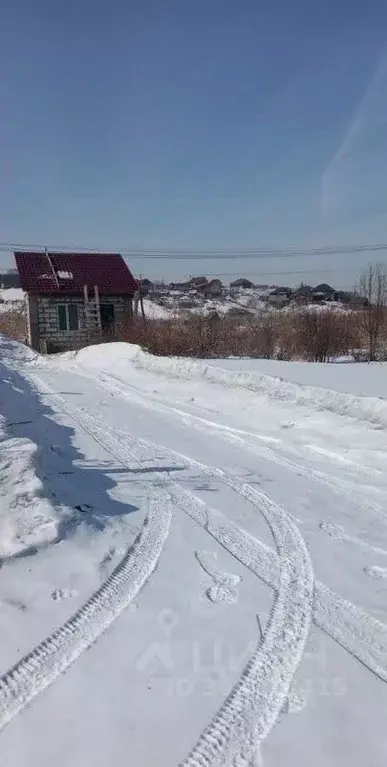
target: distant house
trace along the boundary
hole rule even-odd
[[[15,288],[20,288],[20,279],[19,275],[17,271],[9,270],[9,271],[0,275],[0,286],[2,289]]]
[[[267,303],[274,308],[278,308],[279,309],[285,307],[289,302],[289,298],[285,295],[287,294],[279,294],[273,293],[275,294],[270,294],[267,298]]]
[[[146,295],[154,290],[154,285],[152,281],[147,278],[143,278],[145,279],[141,279],[139,283],[142,295]]]
[[[311,297],[313,303],[325,303],[328,299],[326,298],[326,294],[322,291],[318,291],[314,290]]]
[[[311,302],[312,298],[312,294],[313,290],[311,286],[302,283],[294,292],[293,297],[297,304],[307,304]]]
[[[42,352],[53,352],[73,348],[97,336],[113,333],[118,324],[131,319],[133,312],[133,298],[138,289],[138,285],[120,254],[94,254],[31,252],[15,252],[15,258],[20,278],[21,286],[27,294],[28,343],[33,348]]]
[[[312,296],[314,301],[315,298],[318,302],[322,300],[327,301],[333,301],[335,298],[335,290],[329,285],[325,283],[321,283],[312,290]]]
[[[223,288],[220,279],[214,279],[209,282],[202,284],[196,284],[197,294],[202,295],[206,297],[218,297],[222,295]]]
[[[205,276],[197,276],[195,277],[191,277],[190,281],[189,282],[191,286],[192,287],[201,286],[208,283],[209,282],[207,277]]]
[[[169,285],[169,290],[173,291],[184,292],[188,292],[191,288],[192,286],[190,281],[185,281],[187,282],[175,282],[177,283],[171,282]]]
[[[340,290],[336,290],[334,296],[334,300],[343,304],[348,304],[352,302],[354,297],[354,293],[349,291]]]
[[[267,296],[267,301],[270,306],[277,308],[282,308],[288,304],[292,295],[292,289],[285,287],[278,287]]]
[[[240,278],[230,283],[230,288],[235,288],[250,289],[254,288],[254,284],[249,280],[245,278]]]

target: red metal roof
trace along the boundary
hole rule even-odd
[[[27,292],[38,294],[58,294],[75,295],[82,294],[84,285],[90,288],[96,285],[101,295],[133,294],[138,288],[138,284],[120,254],[61,253],[55,252],[47,254],[43,252],[14,252],[15,258],[20,277],[21,287]]]

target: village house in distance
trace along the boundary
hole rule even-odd
[[[14,252],[22,288],[27,296],[27,313],[28,343],[32,348],[44,353],[57,352],[72,348],[89,340],[93,336],[113,333],[117,325],[131,320],[133,313],[133,298],[138,289],[138,284],[120,254],[58,253],[59,252]]]

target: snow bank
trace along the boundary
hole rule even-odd
[[[14,341],[2,333],[0,333],[0,357],[2,362],[10,361],[12,366],[15,362],[28,365],[38,363],[39,365],[46,364],[47,357],[41,355],[26,345],[18,341]],[[1,403],[0,405],[0,417],[1,415]]]
[[[25,297],[24,291],[20,288],[5,288],[0,290],[0,299],[5,302],[15,302],[24,301]]]
[[[216,359],[206,360],[206,364],[227,369],[233,372],[241,372],[266,375],[272,378],[279,378],[293,383],[336,391],[361,397],[373,397],[387,400],[387,362],[356,362],[347,358],[326,363],[302,361],[287,361],[271,359],[229,358],[220,361]]]
[[[58,533],[58,517],[52,504],[44,495],[42,482],[36,472],[38,453],[38,444],[25,437],[12,437],[12,424],[0,413],[0,567],[3,559],[30,552],[55,540]],[[9,356],[14,362],[23,364],[36,361],[37,355],[25,346],[0,336],[1,359],[5,362]],[[1,380],[0,411],[2,409],[2,403],[8,395],[9,382]]]
[[[130,382],[130,370],[129,363],[140,369],[180,380],[200,380],[232,388],[246,390],[268,398],[314,409],[320,411],[329,411],[337,415],[346,416],[371,423],[383,428],[387,427],[387,400],[380,397],[363,397],[328,389],[288,381],[280,377],[275,377],[255,372],[229,370],[222,366],[222,362],[208,364],[207,362],[184,358],[157,357],[143,351],[139,346],[122,343],[117,343],[85,348],[77,353],[77,364],[101,370],[120,367],[120,376],[125,375]]]
[[[57,535],[57,519],[52,505],[43,495],[43,485],[40,479],[36,476],[35,467],[38,446],[29,439],[7,437],[5,419],[0,415],[0,560],[19,554],[26,553],[53,541]]]
[[[149,299],[143,299],[143,301],[145,316],[150,319],[166,319],[171,318],[172,314],[171,308],[161,305],[156,302]]]

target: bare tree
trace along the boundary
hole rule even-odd
[[[384,265],[379,263],[374,265],[370,264],[367,270],[361,275],[357,291],[363,300],[363,304],[357,313],[360,330],[367,336],[368,346],[368,361],[376,360],[381,338],[386,321],[387,311],[386,307],[387,301],[387,271]]]

